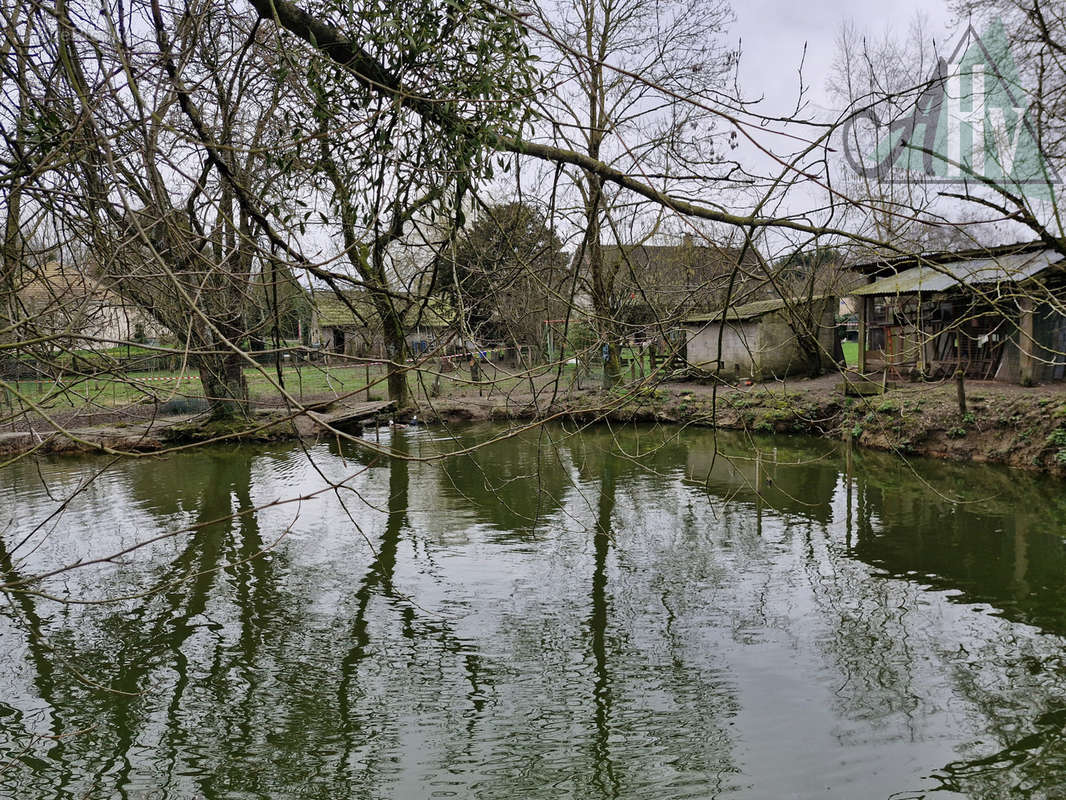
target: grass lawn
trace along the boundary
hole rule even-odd
[[[50,381],[21,381],[8,384],[31,402],[44,408],[61,409],[82,408],[86,406],[112,408],[156,400],[163,402],[176,397],[203,397],[203,390],[197,372],[183,371],[132,372],[122,376],[101,375],[87,378],[68,373],[58,386]],[[286,366],[283,371],[285,389],[296,399],[355,394],[353,400],[382,400],[388,396],[384,365],[339,366],[316,363]],[[508,377],[505,369],[493,369],[493,365],[483,364],[479,392],[486,396],[526,390],[529,385],[528,377]],[[274,384],[276,373],[271,365],[261,369],[247,368],[245,373],[251,399],[259,401],[277,401],[279,394]],[[439,394],[444,397],[472,389],[469,370],[464,366],[441,376]],[[434,360],[424,365],[424,372],[412,371],[409,375],[411,390],[417,396],[424,396],[431,391],[438,363]],[[9,405],[0,387],[0,415],[18,409],[19,397],[11,396]],[[563,369],[563,383],[569,383],[575,369],[571,366]]]
[[[186,370],[175,371],[132,372],[122,376],[100,375],[86,378],[71,374],[65,376],[60,385],[47,381],[18,381],[9,384],[33,403],[54,408],[68,408],[88,405],[119,407],[154,398],[163,401],[176,396],[200,397],[204,394],[197,372]],[[296,398],[326,394],[342,395],[366,386],[368,377],[372,385],[371,396],[375,400],[385,396],[384,370],[381,366],[335,367],[316,365],[286,366],[283,372],[285,389]],[[262,369],[248,368],[245,372],[251,398],[255,400],[269,400],[279,397],[272,381],[276,381],[276,374],[271,366]]]
[[[845,361],[848,365],[858,365],[858,342],[850,342],[846,341],[842,343],[842,348]]]

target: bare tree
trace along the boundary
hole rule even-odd
[[[150,313],[185,346],[217,419],[247,414],[248,392],[244,374],[250,337],[261,336],[262,316],[249,312],[259,299],[252,285],[271,262],[263,221],[240,195],[253,189],[259,198],[275,198],[277,172],[269,159],[279,142],[275,116],[283,84],[265,78],[273,67],[255,46],[263,34],[258,21],[228,6],[210,2],[197,9],[164,10],[157,4],[132,3],[125,16],[100,22],[84,7],[62,3],[57,17],[68,89],[56,102],[86,155],[81,165],[58,174],[76,188],[66,206],[53,210],[90,246],[91,270],[113,289]]]
[[[723,82],[737,55],[721,46],[721,37],[732,16],[727,3],[672,2],[664,5],[640,0],[558,0],[549,0],[535,9],[551,65],[543,79],[556,89],[539,99],[549,141],[624,171],[636,173],[668,191],[682,187],[694,177],[704,181],[722,157],[715,130],[715,112]],[[624,199],[595,170],[583,169],[569,174],[579,198],[578,213],[583,237],[578,250],[582,267],[586,271],[594,323],[605,346],[605,386],[619,382],[621,330],[612,298],[622,260],[604,261],[604,241],[617,240]]]

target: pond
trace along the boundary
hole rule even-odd
[[[132,460],[95,458],[21,461],[0,471],[0,582],[21,589],[0,602],[0,798],[842,798],[1056,798],[1066,796],[1066,496],[1061,483],[990,467],[914,461],[864,451],[847,458],[834,442],[779,437],[754,440],[697,429],[544,427],[511,437],[501,425],[381,430],[377,437],[397,458],[345,444],[218,447]],[[27,577],[78,564],[32,584]]]

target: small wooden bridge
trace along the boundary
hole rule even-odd
[[[308,409],[307,416],[321,426],[326,426],[351,433],[356,433],[362,430],[363,422],[395,409],[395,401],[386,400],[384,401],[374,401],[338,406],[331,404],[320,410]]]

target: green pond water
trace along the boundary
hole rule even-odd
[[[707,430],[545,428],[455,456],[455,451],[504,435],[505,427],[474,425],[452,437],[438,429],[381,430],[380,443],[407,457],[390,459],[349,445],[227,447],[126,461],[98,458],[21,461],[0,471],[0,582],[33,590],[0,595],[0,797],[6,798],[704,798],[1066,798],[1066,497],[1064,484],[1004,470],[855,453],[850,475],[836,443],[810,439],[717,437]],[[28,585],[25,578],[79,562],[84,565]],[[108,562],[90,562],[147,543]]]

